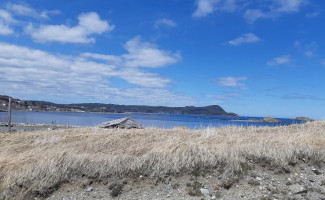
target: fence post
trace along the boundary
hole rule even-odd
[[[12,101],[11,97],[9,97],[8,110],[8,131],[11,132],[11,101]]]

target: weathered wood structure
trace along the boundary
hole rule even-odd
[[[115,128],[130,129],[134,128],[138,129],[142,129],[143,127],[140,123],[131,118],[127,117],[123,118],[110,121],[105,122],[98,125],[97,127],[102,128]]]

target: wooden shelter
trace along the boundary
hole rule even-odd
[[[110,121],[105,122],[98,125],[99,128],[117,128],[130,129],[134,128],[141,129],[143,128],[141,124],[133,119],[128,117],[123,118]]]

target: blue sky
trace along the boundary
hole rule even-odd
[[[227,111],[249,116],[293,117],[304,116],[325,120],[325,23],[325,2],[320,0],[137,0],[104,1],[100,0],[70,1],[28,0],[30,1],[0,1],[0,93],[23,99],[43,100],[61,103],[95,102],[136,105],[195,106],[220,105]]]

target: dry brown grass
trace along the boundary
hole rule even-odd
[[[242,171],[243,163],[263,161],[275,166],[286,166],[290,162],[302,159],[313,160],[324,163],[325,145],[325,121],[318,121],[305,124],[282,127],[237,127],[209,128],[201,130],[191,130],[179,128],[169,130],[152,128],[136,130],[108,130],[88,128],[48,131],[28,132],[13,134],[0,134],[0,183],[5,196],[9,199],[22,199],[29,194],[46,196],[57,189],[63,183],[77,181],[83,178],[91,178],[99,180],[111,177],[142,175],[157,176],[190,172],[199,168],[212,168],[225,167],[226,173]]]

